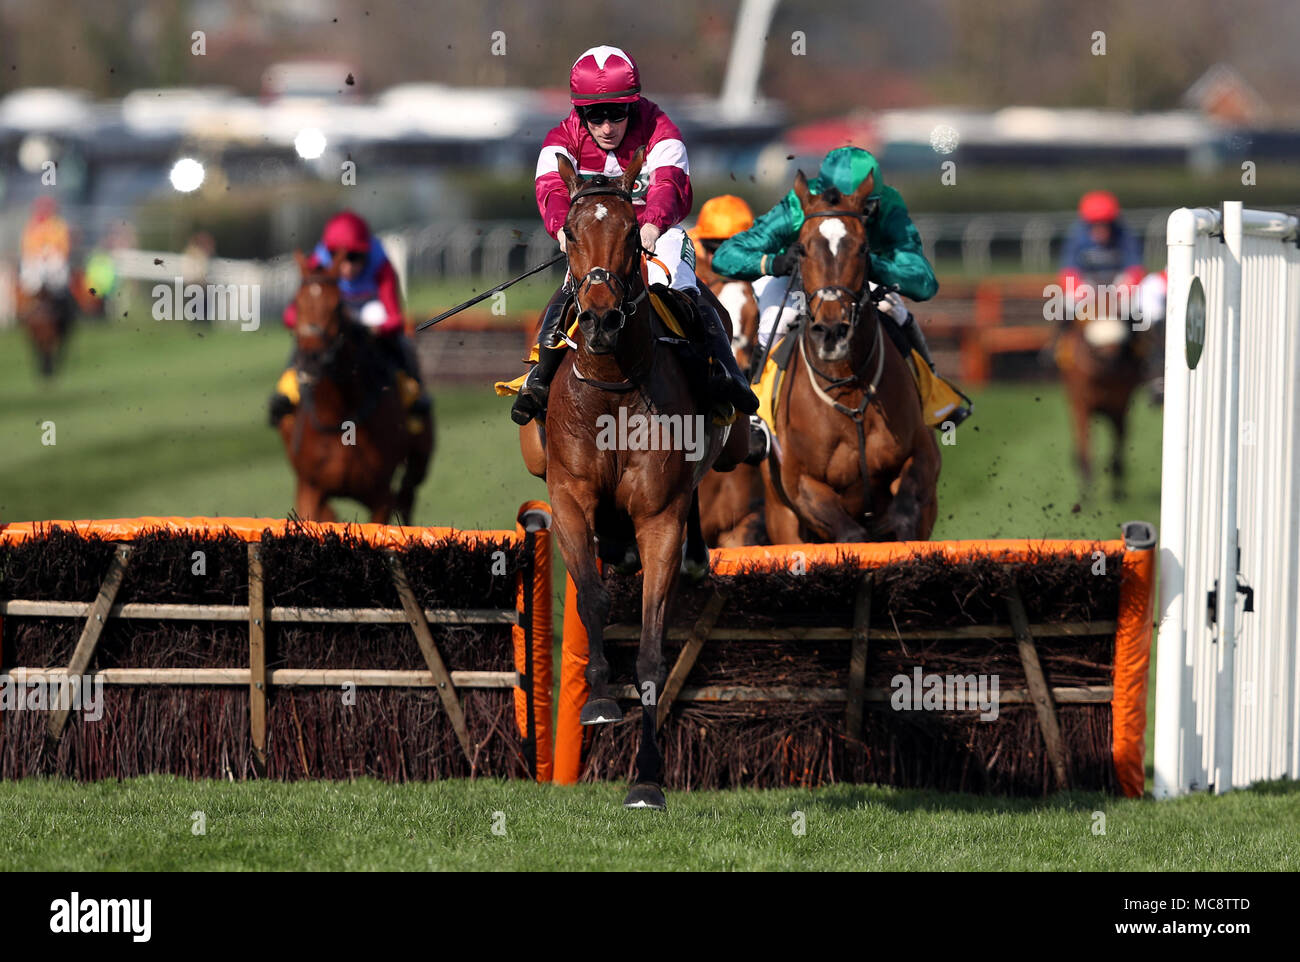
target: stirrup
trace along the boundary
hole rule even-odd
[[[742,464],[757,466],[767,459],[771,449],[772,438],[770,429],[760,416],[750,415],[748,420],[749,432],[749,451]]]
[[[269,423],[271,427],[278,427],[280,421],[286,416],[294,412],[296,406],[289,398],[282,394],[276,393],[271,396],[269,403]]]

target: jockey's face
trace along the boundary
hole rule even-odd
[[[629,120],[629,114],[624,104],[618,104],[607,107],[597,106],[586,111],[584,118],[588,131],[602,150],[615,150],[621,143],[627,131]],[[622,112],[622,119],[611,119],[610,113],[616,114]]]
[[[365,266],[366,256],[363,252],[351,251],[331,251],[332,262],[339,264],[339,275],[342,280],[353,281],[360,276]]]
[[[1092,240],[1095,244],[1103,246],[1108,245],[1111,241],[1113,230],[1112,224],[1108,222],[1098,222],[1090,225],[1089,232]]]

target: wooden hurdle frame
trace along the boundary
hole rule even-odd
[[[853,563],[864,570],[855,596],[853,623],[843,627],[727,628],[714,630],[726,600],[725,582],[720,582],[693,627],[670,627],[668,638],[687,640],[670,671],[656,714],[661,725],[676,702],[800,702],[845,703],[845,735],[859,738],[866,704],[890,701],[892,690],[865,687],[873,568],[920,558],[941,557],[958,561],[980,556],[1008,563],[1027,562],[1052,554],[1087,557],[1097,551],[1123,556],[1117,618],[1087,623],[1029,624],[1018,587],[1006,599],[1009,624],[892,631],[889,636],[903,640],[1014,638],[1028,687],[999,692],[999,704],[1033,703],[1058,790],[1070,787],[1069,760],[1063,746],[1056,711],[1057,704],[1108,703],[1112,706],[1112,755],[1119,784],[1127,797],[1143,793],[1147,689],[1151,635],[1154,623],[1155,530],[1145,522],[1129,522],[1118,540],[1015,540],[857,544],[813,544],[713,550],[712,574],[723,577],[765,565],[787,569],[797,551],[804,563]],[[710,636],[738,640],[851,640],[848,688],[757,688],[742,686],[685,687],[684,682]],[[562,784],[575,784],[581,772],[583,735],[578,716],[589,691],[586,680],[587,636],[576,611],[576,588],[569,578],[566,593],[561,684],[557,717],[554,780]],[[1039,662],[1035,639],[1099,633],[1115,634],[1113,684],[1106,686],[1049,687]],[[604,638],[616,642],[640,637],[638,625],[608,625]],[[614,689],[615,697],[635,699],[636,689],[629,685]]]
[[[86,674],[108,618],[248,623],[248,668],[108,668],[92,673],[106,685],[249,686],[249,728],[256,774],[265,775],[267,757],[267,706],[270,689],[275,686],[336,687],[350,683],[360,687],[435,688],[473,773],[479,747],[471,744],[458,692],[463,689],[514,689],[516,719],[532,775],[540,782],[552,779],[552,667],[550,509],[544,502],[529,501],[519,509],[516,530],[466,532],[451,528],[311,523],[292,527],[285,520],[234,518],[142,518],[125,520],[12,524],[0,527],[0,545],[40,536],[54,526],[118,543],[94,602],[0,600],[0,632],[7,616],[82,619],[83,629],[66,668],[0,666],[0,671],[18,682],[59,680]],[[260,542],[264,533],[329,534],[352,535],[385,550],[401,609],[267,606],[264,601],[264,576]],[[248,542],[248,604],[224,605],[114,603],[128,567],[134,538],[157,529],[185,534],[231,533]],[[418,604],[402,564],[402,549],[413,544],[432,544],[450,537],[467,541],[492,540],[522,544],[524,561],[516,577],[516,606],[512,609],[424,609]],[[266,668],[268,633],[273,624],[408,624],[425,662],[426,670]],[[514,671],[448,671],[429,625],[507,625],[512,625]],[[47,743],[56,747],[67,725],[68,709],[51,710],[47,725]]]

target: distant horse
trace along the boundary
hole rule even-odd
[[[813,196],[801,170],[793,185],[806,217],[797,239],[803,251],[797,270],[807,297],[807,315],[790,336],[799,338],[778,394],[774,428],[776,443],[767,464],[767,527],[772,543],[928,540],[937,516],[936,487],[941,465],[938,444],[924,417],[913,375],[881,326],[882,320],[868,286],[867,202],[875,180],[871,176],[850,196],[831,189]]]
[[[1090,422],[1093,415],[1101,414],[1114,428],[1114,441],[1110,463],[1113,496],[1117,501],[1126,498],[1124,449],[1128,411],[1133,394],[1145,378],[1145,363],[1141,352],[1145,347],[1129,322],[1118,317],[1114,304],[1102,304],[1099,296],[1090,307],[1085,299],[1079,308],[1074,321],[1058,342],[1056,357],[1070,408],[1078,468],[1085,497],[1090,493],[1093,475],[1090,452]]]
[[[758,466],[741,464],[731,471],[710,471],[700,483],[699,494],[702,533],[709,547],[730,547],[761,544],[766,541],[763,507],[764,491],[762,472]],[[714,274],[711,268],[712,255],[720,241],[704,240],[702,250],[697,250],[696,273],[701,284],[707,285],[725,310],[720,316],[730,316],[733,331],[732,346],[742,370],[748,369],[758,338],[759,309],[751,284],[746,281],[730,280]]]
[[[748,434],[742,421],[730,429],[714,425],[703,393],[689,377],[689,364],[662,338],[671,336],[653,314],[641,272],[639,229],[631,194],[644,161],[642,147],[619,178],[580,179],[564,155],[557,158],[559,172],[572,197],[565,228],[578,325],[573,344],[553,379],[544,425],[526,424],[520,436],[528,469],[546,479],[559,549],[576,586],[578,614],[589,638],[589,659],[586,675],[591,691],[579,719],[585,725],[617,722],[624,716],[609,688],[610,669],[602,639],[611,603],[596,560],[642,567],[642,628],[635,675],[643,706],[636,779],[623,803],[629,807],[663,808],[662,756],[656,741],[656,704],[668,674],[662,650],[669,612],[684,559],[707,568],[708,552],[700,533],[696,486],[721,455],[736,464],[748,453]],[[610,439],[609,426],[651,416],[700,431],[697,446],[645,443],[646,436]]]
[[[415,491],[426,476],[434,447],[432,412],[417,435],[408,431],[408,418],[397,389],[393,371],[377,349],[367,328],[346,316],[339,288],[337,267],[316,270],[300,252],[295,254],[304,280],[296,296],[297,309],[295,366],[301,397],[296,409],[279,421],[279,429],[291,464],[297,474],[296,513],[303,519],[328,521],[336,519],[327,499],[345,497],[359,501],[370,510],[372,523],[387,523],[394,512],[401,523],[410,524]],[[400,487],[395,491],[391,488],[397,468],[404,465]]]
[[[67,335],[71,326],[71,306],[43,287],[30,297],[21,312],[22,322],[34,347],[39,371],[46,378],[52,377],[62,359]]]

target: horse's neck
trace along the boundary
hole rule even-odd
[[[327,413],[335,408],[344,413],[357,405],[372,385],[368,384],[366,356],[360,345],[350,338],[340,346],[331,371],[323,372],[314,390],[315,400],[322,413]]]

